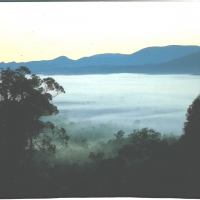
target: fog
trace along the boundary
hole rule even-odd
[[[51,119],[55,124],[65,127],[70,136],[73,137],[80,135],[85,138],[91,137],[90,138],[108,139],[113,137],[113,134],[122,129],[126,134],[132,133],[133,129],[139,129],[145,127],[152,128],[164,134],[168,134],[172,133],[176,135],[181,135],[185,119],[185,115],[188,107],[197,96],[200,90],[199,86],[200,82],[199,76],[193,75],[155,75],[133,74],[114,74],[110,75],[89,75],[67,76],[52,76],[58,83],[64,87],[66,93],[58,95],[52,102],[58,107],[60,113],[56,116],[44,118],[47,120]]]

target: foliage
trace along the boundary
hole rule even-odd
[[[118,152],[119,156],[130,166],[137,164],[139,164],[149,159],[149,157],[152,153],[150,152],[155,150],[152,149],[156,148],[156,147],[160,141],[160,136],[161,134],[153,130],[153,129],[144,128],[140,130],[135,130],[128,136],[130,141],[130,144],[124,145]]]
[[[98,161],[103,160],[103,159],[105,155],[104,153],[100,152],[96,154],[92,152],[91,152],[88,157],[89,158],[93,160],[94,161]]]
[[[1,198],[30,198],[85,197],[150,197],[189,198],[200,198],[199,186],[200,182],[200,175],[199,171],[200,165],[200,150],[199,146],[200,138],[199,133],[200,127],[199,123],[200,115],[200,96],[197,97],[187,111],[187,121],[184,127],[184,135],[180,138],[175,135],[164,135],[152,129],[146,128],[139,130],[135,130],[127,136],[122,129],[115,134],[112,139],[105,141],[99,141],[95,143],[94,140],[90,141],[85,138],[85,131],[82,137],[75,137],[68,142],[69,138],[64,128],[56,126],[49,121],[43,122],[40,117],[59,113],[57,109],[51,102],[54,97],[65,90],[60,86],[51,78],[43,79],[31,74],[27,68],[22,67],[15,70],[8,69],[1,72],[0,83],[0,155],[0,164]],[[41,158],[37,160],[32,161],[32,167],[27,167],[31,156],[26,154],[27,150],[31,153],[35,147],[35,155]],[[69,144],[65,151],[59,151],[59,150]],[[41,152],[45,152],[44,157],[41,156]],[[51,156],[46,159],[46,154]]]
[[[53,79],[48,77],[43,79],[31,73],[29,69],[25,67],[21,67],[14,70],[9,68],[1,71],[0,82],[0,110],[1,114],[0,119],[1,130],[0,131],[4,144],[14,141],[14,137],[19,137],[21,142],[23,140],[24,145],[18,145],[21,146],[26,147],[25,143],[30,143],[31,139],[35,139],[35,141],[42,131],[51,132],[54,136],[55,134],[59,135],[59,139],[67,141],[68,139],[65,132],[63,128],[59,129],[49,122],[43,123],[40,119],[41,116],[46,116],[58,113],[57,107],[51,103],[52,99],[59,94],[65,92],[62,86],[61,86]],[[54,138],[50,139],[50,136],[44,135],[42,140],[42,144],[40,141],[40,149],[44,149],[46,146],[50,151],[55,150],[55,145],[50,145]],[[36,140],[33,144],[39,144]],[[17,136],[21,133],[21,137]]]
[[[9,68],[0,71],[0,138],[1,136],[0,145],[0,164],[1,175],[9,181],[11,181],[12,186],[16,181],[17,185],[21,178],[19,175],[21,172],[22,163],[25,156],[29,156],[31,166],[33,150],[38,148],[48,155],[57,152],[57,146],[56,142],[61,142],[61,146],[66,146],[69,138],[66,133],[66,131],[62,128],[55,127],[51,122],[43,122],[40,117],[51,115],[59,113],[57,107],[51,103],[52,99],[59,94],[65,92],[62,86],[59,85],[54,79],[49,77],[43,79],[31,73],[29,69],[25,67],[20,67],[14,70]],[[29,154],[27,154],[27,150],[29,150]]]
[[[195,159],[199,160],[200,154],[200,111],[200,95],[198,95],[189,107],[186,114],[186,121],[184,125],[183,132],[184,133],[181,137],[179,142],[180,148],[182,151],[183,156],[181,157],[186,157],[183,159]]]
[[[184,125],[184,134],[187,139],[191,139],[190,138],[195,142],[196,141],[200,142],[200,95],[197,96],[197,97],[189,107],[187,111],[186,117],[187,121]]]
[[[121,130],[117,132],[118,133],[113,135],[115,136],[117,140],[119,140],[123,138],[125,133],[123,133],[125,132]]]
[[[46,122],[45,124],[44,122],[44,127],[42,131],[37,137],[34,141],[34,143],[38,148],[40,150],[46,154],[49,155],[53,154],[57,152],[63,148],[61,147],[58,151],[57,149],[56,142],[60,142],[61,146],[66,147],[68,143],[69,136],[67,135],[66,134],[66,130],[63,128],[59,128],[55,126],[50,122]]]

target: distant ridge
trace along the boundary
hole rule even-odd
[[[200,52],[198,52],[196,53],[190,54],[186,56],[180,58],[174,59],[174,60],[163,63],[162,63],[155,65],[155,71],[159,72],[158,71],[158,70],[163,73],[176,73],[176,74],[180,72],[184,74],[195,74],[200,73]]]
[[[97,74],[120,73],[151,73],[160,74],[164,73],[177,74],[183,74],[187,73],[192,74],[200,73],[200,46],[191,46],[169,45],[171,46],[159,47],[148,47],[140,50],[132,54],[115,54],[109,53],[96,55],[88,57],[81,58],[77,60],[73,60],[68,58],[64,56],[61,56],[52,60],[40,61],[23,62],[19,63],[14,62],[6,63],[0,63],[0,68],[5,68],[9,67],[14,69],[20,66],[27,66],[33,73],[50,75],[57,74],[71,75],[82,74]]]

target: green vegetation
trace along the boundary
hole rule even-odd
[[[51,103],[52,98],[56,96],[60,93],[64,92],[63,88],[51,78],[42,79],[31,73],[29,69],[25,67],[21,67],[15,70],[11,70],[10,68],[1,71],[0,76],[0,139],[0,175],[1,184],[6,186],[1,188],[2,190],[1,194],[8,193],[12,194],[11,189],[14,194],[21,193],[22,179],[21,173],[24,167],[28,168],[26,162],[28,162],[29,176],[30,182],[32,178],[32,161],[34,149],[38,149],[47,154],[52,154],[56,152],[57,148],[55,143],[58,139],[64,147],[67,145],[68,138],[65,129],[56,127],[50,122],[45,122],[41,121],[40,117],[56,114],[58,113],[57,107]]]
[[[200,198],[200,193],[199,189],[200,177],[199,169],[200,167],[200,96],[197,97],[189,108],[186,115],[187,121],[184,126],[184,134],[180,137],[172,134],[168,135],[164,135],[152,129],[146,128],[139,130],[133,130],[133,133],[127,134],[121,130],[114,134],[112,139],[95,141],[94,137],[90,142],[83,136],[75,136],[69,139],[64,128],[55,126],[52,122],[42,120],[44,116],[50,116],[58,113],[56,106],[51,103],[52,98],[60,93],[65,92],[63,88],[51,78],[42,79],[38,76],[34,75],[25,67],[21,67],[15,70],[7,69],[1,71],[0,80],[0,168],[0,179],[1,183],[0,194],[0,198],[20,198],[65,197],[159,197]]]

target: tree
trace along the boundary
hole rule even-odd
[[[121,130],[117,132],[118,133],[113,135],[116,137],[116,140],[119,140],[123,138],[125,133],[123,133],[125,132]]]
[[[96,154],[94,152],[90,152],[89,156],[87,157],[89,158],[93,160],[93,161],[97,161],[98,162],[102,160],[103,160],[103,159],[105,155],[103,152],[100,152]]]
[[[186,114],[186,120],[188,120],[184,123],[184,127],[183,130],[184,134],[181,137],[179,142],[180,144],[180,150],[178,151],[182,152],[182,155],[187,156],[187,159],[185,160],[191,159],[195,160],[195,159],[199,161],[200,149],[200,95],[198,95],[189,107]],[[199,164],[200,166],[200,161]]]
[[[191,138],[195,143],[195,141],[199,143],[200,141],[200,95],[197,96],[197,97],[189,107],[187,111],[186,117],[187,121],[184,125],[184,136],[188,139],[190,140]]]
[[[40,117],[57,114],[58,110],[56,106],[51,103],[52,99],[61,93],[65,92],[62,86],[59,85],[54,79],[49,77],[42,79],[34,74],[26,67],[20,67],[14,70],[9,68],[0,71],[0,114],[0,154],[1,172],[9,172],[0,174],[8,180],[8,174],[11,174],[10,177],[11,181],[20,179],[12,175],[12,174],[17,175],[16,171],[21,165],[22,160],[26,154],[27,150],[29,150],[30,165],[31,165],[33,149],[36,148],[41,150],[47,154],[54,154],[58,149],[55,142],[60,141],[62,146],[66,146],[69,138],[66,133],[65,129],[56,127],[50,122],[43,122]]]
[[[123,146],[118,152],[118,156],[122,158],[126,162],[128,166],[131,166],[140,164],[145,161],[149,160],[152,155],[155,155],[156,150],[160,143],[161,134],[152,129],[144,128],[140,130],[135,130],[128,136],[129,138],[130,143]]]

